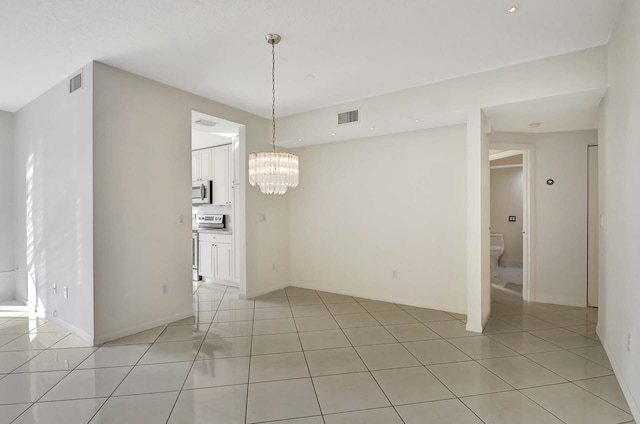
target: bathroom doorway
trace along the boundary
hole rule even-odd
[[[531,275],[530,223],[531,212],[530,208],[531,176],[532,147],[521,146],[491,145],[490,156],[490,180],[491,280],[492,302],[519,302],[529,300]]]

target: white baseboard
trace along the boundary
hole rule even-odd
[[[596,327],[596,333],[600,339],[603,347],[611,364],[616,377],[632,414],[636,422],[640,422],[640,407],[633,396],[623,375],[620,370],[615,358],[612,354],[606,339],[601,334],[600,326],[599,323]]]
[[[323,287],[305,284],[289,284],[292,286],[314,290],[324,291],[344,295],[370,299],[373,300],[395,303],[411,306],[461,314],[466,314],[467,312],[465,308],[461,308],[448,305],[438,304],[427,302],[417,301],[416,299],[412,299],[382,296],[372,296],[366,293],[350,291],[348,290],[337,290],[333,288]]]
[[[559,305],[581,307],[586,307],[586,297],[583,302],[577,299],[571,297],[567,297],[560,295],[535,295],[534,297],[532,292],[532,298],[529,300],[532,302],[545,303]]]
[[[15,297],[15,271],[7,271],[5,272],[0,272],[0,301],[9,300],[13,300]]]
[[[466,326],[466,330],[472,332],[478,333],[482,333],[483,332],[483,328],[482,325],[472,324],[474,323],[468,322],[467,322]]]
[[[189,310],[172,316],[160,319],[142,324],[111,332],[103,335],[95,336],[94,340],[94,344],[97,345],[112,341],[147,330],[160,326],[164,326],[173,322],[188,318],[194,315],[193,310]]]
[[[55,323],[65,328],[70,332],[79,337],[88,343],[94,346],[94,338],[90,335],[84,331],[69,323],[57,317],[54,317],[47,314],[46,319]]]
[[[253,299],[258,296],[265,294],[288,287],[291,284],[285,283],[284,284],[280,284],[273,286],[253,291],[247,291],[247,295],[241,295],[240,297],[244,299]]]

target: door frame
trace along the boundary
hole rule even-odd
[[[502,152],[489,155],[489,161],[506,157],[522,154],[523,158],[523,267],[523,289],[522,293],[523,301],[528,302],[535,301],[536,276],[535,233],[535,145],[527,143],[501,143],[491,142],[488,147],[492,150],[502,150]]]
[[[233,249],[234,259],[231,264],[235,268],[237,262],[238,266],[237,282],[226,282],[225,284],[238,287],[240,296],[246,296],[248,290],[247,283],[246,261],[247,255],[246,234],[247,230],[246,219],[246,195],[247,177],[248,173],[247,168],[247,157],[246,125],[242,123],[233,121],[211,113],[198,110],[192,108],[191,115],[191,120],[193,123],[193,114],[205,115],[219,122],[223,121],[237,127],[238,131],[237,137],[230,139],[231,149],[230,153],[231,157],[230,159],[234,166],[235,175],[232,175],[230,183],[234,189],[238,191],[237,203],[233,202],[232,222],[233,228],[232,234],[233,238]],[[228,196],[233,197],[233,191]],[[190,138],[192,141],[192,131]]]
[[[587,275],[586,282],[586,306],[598,308],[599,293],[596,291],[596,303],[595,307],[590,304],[589,287],[590,275],[589,271],[590,261],[590,243],[591,239],[590,228],[590,220],[591,186],[590,182],[591,178],[591,148],[595,147],[598,148],[599,144],[589,144],[587,147],[587,250],[586,254],[587,258],[587,267],[586,271]],[[596,168],[596,176],[599,181],[599,148],[596,152],[596,157],[598,161],[598,165]],[[599,273],[596,273],[596,288],[598,288],[599,280]],[[596,261],[599,267],[599,258],[597,253],[596,256]],[[598,219],[600,213],[598,203]],[[598,189],[598,202],[600,194]],[[599,189],[598,183],[596,183],[597,188]],[[598,233],[599,231],[599,221],[598,223]],[[598,242],[599,244],[599,237]]]

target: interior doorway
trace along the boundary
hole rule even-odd
[[[522,153],[490,160],[490,179],[491,255],[491,284],[494,290],[501,292],[505,297],[512,296],[520,300],[522,299],[523,285],[523,172]]]
[[[587,200],[588,204],[587,219],[588,223],[587,232],[587,306],[592,307],[598,307],[598,285],[599,263],[599,204],[598,181],[598,145],[590,145],[588,148],[588,175]]]
[[[492,301],[505,302],[530,301],[533,272],[532,226],[533,167],[533,146],[500,144],[490,144],[489,160],[490,164],[491,208],[491,273]]]
[[[246,294],[246,241],[245,186],[244,182],[246,146],[244,125],[192,110],[191,124],[192,130],[192,278],[195,288],[202,282],[214,283],[237,288],[241,295]]]

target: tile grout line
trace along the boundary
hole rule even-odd
[[[11,422],[13,423],[36,404],[45,396],[56,387],[89,358],[95,354],[97,350],[104,346],[107,343],[103,343],[94,348],[93,352],[75,366],[73,369],[69,370],[65,376],[57,382],[49,389],[18,416]],[[103,403],[96,410],[90,418],[88,422],[89,422],[93,419],[106,403],[113,395],[117,389],[131,372],[137,364],[151,347],[154,343],[151,343],[145,352],[131,368],[129,371],[121,381],[111,393],[111,394],[104,398],[103,397],[89,398],[90,399],[105,399]],[[78,400],[76,399],[66,399],[69,400]],[[48,348],[44,350],[48,350],[52,348]],[[160,336],[161,332],[156,338]]]
[[[204,336],[198,347],[198,349],[192,361],[188,371],[178,392],[178,393],[165,422],[168,423],[184,389],[186,382],[187,381],[204,343],[207,335],[211,327],[216,316],[223,299],[227,292],[228,288],[229,287],[225,287],[222,297],[215,310],[212,317],[211,321],[207,327],[207,331],[204,332]],[[192,295],[192,296],[196,295],[203,284],[199,284],[197,288]],[[200,311],[198,309],[198,315],[197,319],[194,313],[194,321],[199,321],[199,315]],[[168,327],[168,325],[158,337],[159,338],[164,332]],[[190,341],[193,343],[193,337]]]
[[[253,338],[254,332],[255,314],[256,306],[255,308],[256,301],[254,297],[253,302],[253,311],[251,325],[251,336],[249,346],[249,359],[246,389],[245,402],[245,407],[244,420],[245,424],[247,423],[248,419],[249,392],[250,388],[251,380],[251,366],[252,358]]]
[[[441,384],[463,405],[475,416],[482,422],[485,423],[480,417],[463,402],[460,399],[452,390],[425,365],[401,342],[397,338],[394,334],[390,333],[398,342],[411,356],[415,358],[418,363]],[[420,322],[436,334],[441,337],[442,340],[448,341],[433,329],[429,327],[425,323]],[[473,360],[469,355],[467,355],[455,346],[449,342],[449,344],[462,353]],[[378,323],[379,321],[375,316],[371,315]],[[394,407],[399,416],[400,415],[396,408]],[[469,362],[468,360],[463,362]],[[413,315],[409,314],[414,318]]]
[[[33,402],[26,402],[32,404],[28,407],[13,420],[10,422],[12,423],[19,419],[26,412],[32,408],[44,397],[59,384],[64,380],[84,362],[98,350],[99,346],[98,348],[94,348],[91,354],[78,363],[75,367],[70,370],[62,370],[40,371],[43,372],[60,372],[67,371],[66,375],[63,377],[47,390],[38,398]],[[29,362],[44,352],[48,350],[58,350],[56,349],[51,349],[51,347],[48,347],[39,354],[35,356],[25,363]],[[28,373],[15,373],[15,369],[11,374],[30,374]],[[59,340],[59,341],[65,338],[66,336]],[[93,399],[99,399],[98,397]]]
[[[391,401],[388,396],[379,383],[355,347],[352,342],[348,337],[338,322],[338,327],[343,335],[349,343],[351,347],[358,357],[363,364],[370,376],[375,382],[377,386],[381,392],[385,397],[396,414],[403,424],[406,423],[398,411],[395,405]],[[322,303],[328,311],[331,317],[337,322],[334,315],[331,311],[327,306],[322,297],[318,295]],[[369,313],[370,316],[379,323],[379,322],[374,316]],[[358,301],[354,298],[358,304],[362,307]],[[394,338],[393,334],[389,333],[393,336]],[[363,307],[363,309],[367,309]],[[383,328],[382,324],[380,324]]]
[[[314,392],[316,400],[322,421],[326,424],[326,422],[322,408],[320,404],[315,385],[310,369],[302,342],[298,329],[294,314],[293,313],[293,309],[291,304],[289,300],[289,296],[287,292],[286,293],[286,286],[284,289],[287,300],[296,331],[297,338],[300,344],[301,352],[303,356],[307,370],[309,373],[309,379],[312,385]]]
[[[161,335],[162,335],[169,325],[165,325],[162,331],[156,337],[153,342],[150,343],[148,347],[145,351],[135,363],[124,377],[120,382],[113,390],[109,396],[107,396],[105,400],[90,418],[88,422],[89,423],[91,422],[104,406],[112,397],[115,397],[114,394],[120,386],[122,384],[151,348],[157,341]],[[100,348],[105,346],[106,343],[102,343],[91,356]],[[127,346],[125,345],[112,345],[115,346]],[[78,366],[82,364],[81,362]],[[88,359],[88,357],[84,360]],[[58,382],[56,385],[60,383]]]
[[[609,377],[616,374],[608,367],[604,366],[597,362],[571,351],[573,349],[579,349],[583,348],[587,349],[590,347],[598,347],[602,344],[598,344],[593,346],[586,346],[570,347],[566,348],[560,345],[532,333],[532,331],[539,331],[537,330],[529,330],[519,329],[510,333],[523,333],[540,340],[555,346],[559,348],[556,350],[545,352],[536,352],[527,354],[516,352],[518,354],[512,357],[518,356],[523,357],[534,363],[544,369],[564,380],[563,382],[523,388],[521,389],[513,389],[530,400],[541,408],[549,413],[553,416],[556,416],[541,405],[540,405],[532,399],[520,391],[538,387],[552,386],[557,385],[571,383],[578,389],[589,393],[617,409],[627,414],[629,413],[596,394],[576,384],[577,381]],[[561,352],[564,351],[568,352],[588,362],[608,370],[612,373],[602,376],[588,377],[575,380],[570,380],[566,379],[547,367],[527,357],[526,355],[531,355],[537,353],[548,353]],[[175,406],[180,395],[185,390],[184,386],[192,368],[195,364],[199,353],[206,339],[206,336],[213,325],[213,321],[216,315],[220,310],[220,307],[229,288],[225,288],[223,292],[223,297],[218,304],[209,324],[208,329],[200,344],[200,346],[193,360],[191,360],[191,367],[186,377],[175,401],[172,410]],[[164,326],[164,328],[138,360],[132,367],[130,371],[126,374],[122,381],[116,387],[113,392],[109,395],[91,418],[92,420],[111,397],[115,397],[113,394],[135,367],[139,365],[139,363],[153,345],[164,343],[159,341],[159,339],[170,326],[170,324]],[[72,369],[60,380],[55,384],[34,402],[27,402],[31,404],[16,418],[17,419],[30,409],[37,403],[47,401],[42,401],[42,398],[55,388],[83,363],[97,351],[95,348],[92,353],[81,361],[77,366]],[[306,360],[306,351],[302,346],[300,335],[290,302],[290,298],[285,289],[285,296],[289,304],[289,308],[291,312],[298,339],[301,345],[302,351],[312,383],[313,385],[313,378],[310,372],[309,365]],[[60,350],[68,348],[52,349],[55,344],[59,343],[70,336],[72,334],[68,334],[54,343],[49,347],[42,350],[24,363],[20,365],[14,370],[2,377],[3,379],[6,375],[17,374],[24,374],[22,373],[17,373],[14,371],[32,360],[47,350]],[[547,330],[554,330],[563,329],[569,331],[577,336],[580,336],[588,340],[598,342],[600,341],[568,329],[568,327],[578,327],[582,325],[559,326],[557,324],[549,322],[550,324],[556,326]],[[346,336],[345,329],[338,325],[338,327],[343,335],[347,340],[362,362],[369,373],[374,379],[377,382],[372,372],[360,356],[350,339]],[[328,311],[330,316],[335,320],[336,315],[330,310],[322,297],[318,295],[317,291],[313,290],[314,296],[320,297],[320,302]],[[477,363],[482,367],[501,380],[504,381],[503,379],[478,361],[482,360],[482,358],[478,359],[470,358],[470,361],[462,361],[467,362],[473,361]],[[477,396],[488,395],[494,393],[508,392],[506,391],[499,391],[497,392],[483,393],[476,395],[465,396],[461,397],[454,394],[453,395],[456,399],[460,399]],[[461,338],[465,337],[459,337],[445,338],[436,332],[435,332],[440,338],[440,340],[445,340],[456,349],[461,350],[456,346],[448,339]],[[372,313],[367,310],[367,314],[373,318],[379,325],[383,329],[389,332],[385,325],[380,322]],[[252,326],[251,344],[253,340],[253,327],[255,324],[255,314],[256,306],[254,301],[253,307]],[[515,315],[508,315],[511,316],[532,316],[543,312],[531,312],[527,313],[523,312]],[[407,350],[410,355],[417,359],[395,335],[391,333],[392,337]],[[4,344],[10,343],[21,336],[31,333],[31,331],[17,336],[16,338],[12,339]],[[509,347],[505,345],[500,341],[490,337],[493,341],[510,349]],[[361,306],[362,302],[366,302],[369,300],[358,300],[354,298],[354,301]],[[552,313],[566,313],[565,311],[561,310],[551,310]],[[495,318],[509,325],[513,325],[499,318],[500,317],[490,317]],[[428,325],[421,321],[418,323],[430,329]],[[251,345],[250,347],[249,360],[250,362],[253,355],[251,351]],[[583,325],[589,325],[589,319],[587,318],[583,320],[587,323]],[[387,395],[378,383],[378,386],[385,396]],[[410,310],[401,308],[401,310],[411,315],[408,311]],[[509,305],[511,304],[516,305],[519,303],[504,303],[504,305]],[[485,334],[486,336],[490,336],[503,333],[496,333],[494,334]],[[388,343],[381,343],[379,344],[374,344],[374,346],[384,345]],[[187,361],[173,361],[169,363],[184,362],[189,362]],[[430,372],[426,365],[421,366]],[[399,367],[391,369],[410,368],[408,367]],[[362,410],[375,409],[380,409],[378,408],[366,408]],[[434,376],[437,380],[446,387],[435,375]],[[317,402],[319,403],[317,393],[315,393]],[[246,410],[247,404],[245,407],[245,420],[247,414]],[[167,419],[168,421],[170,418],[172,413],[171,411]],[[500,359],[500,357],[496,358],[483,358],[486,359]],[[462,322],[462,319],[454,318],[458,321]],[[250,377],[249,375],[247,389],[249,385]],[[395,406],[389,401],[391,405],[395,410]],[[543,318],[533,317],[545,321]],[[576,315],[577,320],[582,318]],[[505,381],[506,384],[510,387],[512,386]],[[353,327],[356,328],[368,328],[366,327]],[[82,398],[85,399],[97,399],[95,398]],[[339,373],[334,375],[346,374],[344,373]],[[315,317],[315,314],[308,317]],[[579,310],[577,309],[567,309],[570,310]],[[279,334],[288,334],[286,333],[276,333]],[[341,316],[346,314],[337,314]],[[371,345],[363,345],[367,347]],[[418,363],[422,363],[418,359]],[[248,401],[248,393],[247,395],[247,403]],[[322,417],[324,421],[324,413]],[[322,330],[314,330],[317,331],[324,331]],[[250,375],[250,366],[249,368],[249,373]],[[105,344],[98,346],[101,347]],[[426,403],[424,402],[417,402],[420,403]],[[499,304],[501,303],[497,302],[495,303]],[[317,316],[323,316],[322,314]],[[390,326],[395,324],[389,324]],[[507,335],[509,332],[505,332]],[[172,342],[170,340],[166,342]],[[56,371],[55,369],[50,371]],[[314,387],[314,393],[315,391],[315,385]],[[171,390],[166,392],[172,392]],[[542,329],[541,331],[546,329]],[[428,402],[432,401],[425,401]]]

